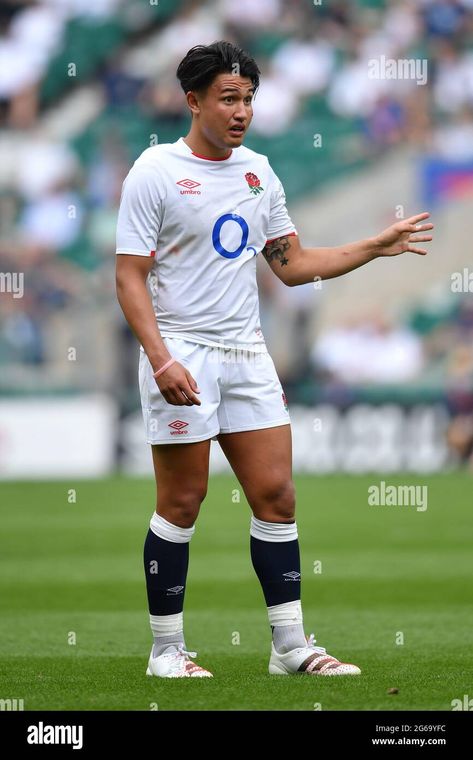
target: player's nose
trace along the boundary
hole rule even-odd
[[[240,123],[244,122],[246,119],[246,111],[245,106],[243,102],[242,102],[238,104],[238,106],[233,115],[233,118]]]

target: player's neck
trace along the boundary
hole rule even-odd
[[[191,129],[187,136],[183,138],[185,142],[195,155],[202,158],[217,160],[222,160],[228,158],[233,151],[228,147],[220,148],[207,141],[204,136],[197,134]]]

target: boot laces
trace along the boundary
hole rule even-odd
[[[307,641],[307,647],[320,654],[326,654],[326,649],[322,647],[318,646],[315,646],[316,642],[316,640],[314,634],[315,633],[311,633],[309,637],[306,637]]]

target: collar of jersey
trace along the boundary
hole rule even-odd
[[[221,162],[226,161],[231,158],[233,154],[233,150],[231,150],[227,157],[219,158],[212,158],[200,155],[192,151],[192,150],[187,144],[181,136],[179,140],[185,150],[191,155],[201,160],[213,162]]]

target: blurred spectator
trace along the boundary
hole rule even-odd
[[[453,162],[473,161],[473,111],[465,109],[454,116],[452,121],[445,124],[436,129],[432,138],[432,149],[435,154],[440,157]]]
[[[299,95],[303,96],[319,92],[327,87],[335,65],[335,51],[331,44],[322,39],[315,39],[310,30],[307,32],[301,31],[298,36],[283,43],[278,49],[274,56],[272,63],[272,69],[277,76],[286,81],[287,88]]]
[[[225,23],[243,32],[251,28],[255,33],[259,29],[267,29],[276,24],[281,17],[282,13],[282,0],[258,0],[258,3],[253,0],[241,0],[237,3],[232,0],[221,0],[218,4],[221,13]]]
[[[434,58],[435,74],[433,90],[434,100],[437,107],[443,111],[452,113],[460,110],[469,105],[473,105],[473,53],[461,53],[451,42],[441,41],[434,50]]]
[[[255,132],[264,135],[271,136],[287,132],[297,113],[299,104],[299,100],[295,91],[288,88],[284,79],[279,74],[268,72],[263,77],[254,100],[252,128]],[[285,97],[280,97],[283,92]]]
[[[188,112],[187,102],[183,96],[183,92],[174,72],[167,71],[156,81],[151,82],[140,92],[140,101],[143,113],[158,118],[164,122],[178,125],[182,123],[183,117],[187,116]]]
[[[406,124],[406,114],[402,106],[397,100],[393,99],[386,95],[379,98],[375,104],[373,111],[365,121],[366,135],[372,147],[378,148],[395,144],[400,142],[400,139],[405,132]]]
[[[43,139],[37,134],[34,140],[29,140],[23,143],[21,150],[15,158],[15,183],[18,190],[26,199],[34,199],[42,196],[58,184],[71,181],[77,176],[79,169],[79,164],[73,151],[68,145]]]
[[[64,19],[44,4],[23,9],[14,16],[0,38],[0,100],[8,103],[7,124],[12,128],[24,128],[33,125],[37,112],[38,87],[46,70],[49,59],[58,48],[63,34]]]
[[[461,0],[431,0],[425,4],[423,12],[426,29],[427,34],[437,37],[448,38],[452,37],[460,32],[466,18],[467,10],[467,3],[461,2]]]
[[[79,235],[83,218],[83,210],[80,196],[67,186],[57,186],[46,195],[28,203],[24,209],[19,222],[19,231],[25,240],[35,240],[37,245],[43,247],[51,249],[61,249],[73,244]]]
[[[372,113],[376,103],[383,94],[385,87],[383,80],[377,79],[369,79],[368,74],[367,63],[358,59],[353,59],[347,62],[339,72],[335,74],[329,89],[328,100],[330,107],[335,113],[345,117],[358,116],[367,116]]]
[[[420,337],[408,328],[388,324],[383,315],[379,314],[370,318],[350,322],[329,330],[320,336],[313,348],[312,355],[315,366],[324,370],[335,380],[350,384],[369,383],[402,383],[418,377],[423,366],[423,351]]]

